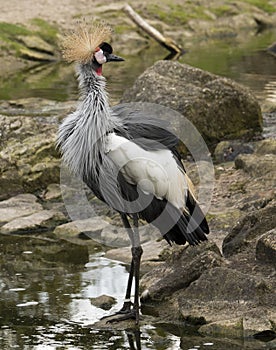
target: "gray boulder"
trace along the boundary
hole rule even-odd
[[[2,131],[2,136],[0,154],[1,176],[0,181],[0,198],[4,199],[21,192],[31,192],[43,189],[50,183],[59,182],[59,157],[55,147],[55,135],[57,127],[50,118],[18,117],[10,117],[0,116],[0,128]]]
[[[255,97],[245,88],[229,79],[223,78],[188,65],[169,61],[159,61],[147,70],[137,79],[132,88],[126,91],[123,96],[122,102],[149,102],[164,105],[173,109],[181,113],[193,123],[208,144],[215,144],[222,139],[230,139],[251,138],[262,129],[262,119],[260,107]]]
[[[253,212],[247,215],[236,224],[230,232],[225,238],[223,242],[223,252],[226,257],[229,257],[238,253],[246,250],[255,246],[256,242],[258,238],[269,230],[275,228],[276,224],[276,208],[275,201],[273,201],[264,208]]]
[[[181,314],[185,319],[196,322],[206,323],[208,324],[200,328],[201,332],[206,334],[236,336],[240,337],[252,335],[261,331],[268,330],[273,330],[273,321],[275,318],[275,292],[271,284],[256,276],[252,276],[226,267],[217,267],[203,273],[198,280],[194,282],[182,292],[178,299]]]
[[[188,286],[194,281],[198,279],[203,272],[211,268],[222,265],[222,260],[221,255],[218,247],[213,243],[208,242],[195,247],[181,247],[172,251],[171,255],[165,262],[161,263],[143,276],[141,280],[141,288],[143,292],[142,296],[144,301],[148,299],[151,300],[163,300],[175,292]]]

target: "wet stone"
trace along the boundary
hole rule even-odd
[[[101,296],[93,298],[90,298],[91,304],[95,306],[104,310],[108,310],[112,308],[112,306],[116,303],[116,299],[113,297],[106,295],[101,295]]]

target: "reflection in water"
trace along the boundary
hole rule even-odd
[[[276,106],[276,79],[274,80],[268,81],[265,85],[264,90],[266,91],[267,97],[267,101],[268,101],[275,104]]]

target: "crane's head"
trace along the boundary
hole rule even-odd
[[[112,31],[110,27],[104,23],[94,21],[89,27],[83,19],[78,25],[76,29],[69,34],[64,36],[61,41],[61,46],[64,59],[68,62],[77,62],[82,65],[89,66],[100,76],[102,72],[102,65],[105,63],[115,61],[124,61],[124,59],[113,54],[112,46],[106,42],[111,36]]]
[[[109,62],[116,62],[123,61],[125,60],[121,57],[113,54],[113,49],[111,45],[105,42],[103,42],[103,43],[98,46],[100,47],[97,47],[92,60],[92,67],[96,70],[97,74],[101,75],[102,65],[103,64]]]

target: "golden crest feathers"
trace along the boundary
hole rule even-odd
[[[62,52],[63,58],[68,62],[77,62],[86,63],[91,60],[94,54],[96,49],[102,42],[106,41],[110,38],[112,33],[112,29],[105,22],[93,21],[89,26],[84,19],[78,23],[77,28],[70,33],[64,36],[61,40],[60,44]]]

